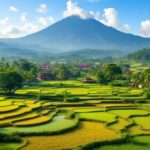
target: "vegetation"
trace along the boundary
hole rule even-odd
[[[22,87],[23,79],[21,75],[16,72],[3,72],[5,73],[0,73],[0,88],[3,92],[4,91],[5,94],[10,95],[14,94],[16,90]]]
[[[150,60],[150,49],[144,49],[139,51],[138,51],[128,55],[127,57],[129,60],[140,61],[144,62],[145,61],[149,62]]]

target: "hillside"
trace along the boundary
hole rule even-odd
[[[91,58],[93,59],[100,58],[111,57],[115,58],[116,57],[120,57],[125,55],[126,54],[120,51],[113,50],[109,50],[93,49],[80,49],[82,50],[78,50],[67,52],[63,52],[59,54],[57,54],[58,57],[63,58],[76,59],[76,58],[91,59]]]
[[[131,60],[140,61],[150,61],[150,49],[144,49],[130,54],[127,56],[127,59]]]

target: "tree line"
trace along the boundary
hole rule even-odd
[[[8,62],[3,59],[0,62],[0,91],[5,94],[10,95],[14,94],[17,89],[22,88],[25,83],[29,84],[32,80],[36,80],[37,70],[37,68],[35,64],[24,59],[16,60],[12,62]]]

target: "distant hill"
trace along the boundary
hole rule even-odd
[[[28,57],[35,57],[39,54],[37,52],[30,50],[26,49],[22,49],[11,47],[7,47],[5,48],[0,48],[0,57],[25,57],[23,58]]]
[[[1,42],[0,43],[0,49],[2,49],[10,47],[8,44]]]
[[[99,58],[112,57],[112,58],[124,56],[125,54],[124,55],[121,51],[111,50],[107,50],[91,49],[81,49],[83,50],[79,50],[67,52],[63,52],[59,54],[57,54],[57,57],[64,58],[75,59],[79,58],[90,59],[90,58],[95,59]]]
[[[144,49],[130,54],[127,56],[127,59],[131,60],[140,61],[150,61],[150,49]]]

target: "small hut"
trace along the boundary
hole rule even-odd
[[[93,79],[89,77],[87,77],[81,81],[84,83],[95,83],[97,82]]]

